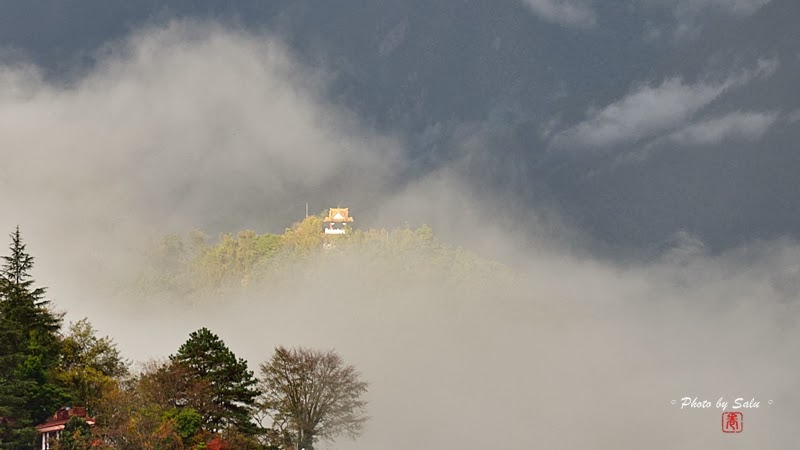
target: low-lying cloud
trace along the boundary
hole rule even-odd
[[[524,3],[539,17],[546,21],[562,25],[573,28],[584,29],[589,29],[594,27],[596,23],[596,14],[590,4],[584,0],[523,0]]]
[[[670,34],[673,39],[678,40],[694,39],[699,36],[704,25],[709,21],[721,18],[739,18],[749,16],[768,4],[772,0],[644,0],[633,3],[636,5],[666,10],[673,16],[674,20]],[[662,34],[660,30],[650,29],[650,37]]]
[[[653,136],[670,128],[684,121],[694,113],[720,95],[731,83],[727,80],[720,83],[709,83],[688,84],[679,78],[671,78],[656,86],[643,86],[635,89],[622,99],[613,103],[598,111],[588,113],[588,119],[558,134],[554,139],[555,145],[565,147],[607,147]]]
[[[780,115],[774,112],[763,113],[759,112],[740,112],[736,111],[723,116],[709,119],[690,125],[671,134],[669,140],[682,145],[710,145],[717,144],[727,139],[738,139],[754,140],[761,137],[776,121]]]
[[[223,30],[214,25],[176,23],[164,28],[149,30],[105,49],[95,70],[71,86],[58,86],[43,82],[32,67],[3,67],[0,111],[0,144],[4,150],[2,201],[16,209],[36,214],[38,220],[63,223],[80,215],[100,216],[110,225],[121,222],[173,224],[182,228],[214,219],[226,225],[255,217],[275,220],[277,200],[329,188],[333,195],[348,200],[365,188],[380,190],[383,181],[399,168],[402,148],[394,138],[377,135],[358,125],[355,116],[322,100],[325,83],[319,72],[296,65],[276,39]],[[357,174],[357,183],[338,185],[339,179]],[[298,211],[302,211],[304,198],[292,198]],[[279,223],[267,223],[279,231],[286,214]]]
[[[555,134],[551,140],[551,147],[562,149],[601,149],[653,139],[682,126],[686,126],[695,114],[720,97],[728,90],[743,86],[755,79],[770,77],[777,69],[777,59],[762,59],[752,68],[731,74],[719,81],[700,81],[688,84],[682,77],[668,78],[656,86],[647,84],[634,87],[622,98],[602,108],[588,110],[586,119]]]

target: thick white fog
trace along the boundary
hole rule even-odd
[[[536,235],[543,212],[529,211],[530,221],[518,222],[479,214],[493,198],[452,171],[436,172],[395,191],[386,184],[406,165],[403,136],[385,136],[360,123],[357,116],[325,99],[326,84],[337,74],[302,66],[274,37],[244,33],[208,23],[175,23],[165,27],[148,28],[98,51],[98,63],[89,73],[63,85],[43,79],[34,65],[0,65],[0,230],[9,233],[18,224],[36,262],[35,277],[70,321],[87,316],[102,333],[112,335],[125,355],[137,362],[174,353],[190,332],[206,325],[253,366],[269,358],[276,344],[335,348],[370,381],[368,426],[361,439],[324,444],[320,448],[356,449],[707,448],[790,448],[796,440],[794,422],[800,419],[799,346],[800,246],[794,241],[754,242],[721,255],[707,255],[701,243],[684,234],[660,259],[638,265],[604,259],[570,245],[583,234],[565,223],[561,232],[536,246],[519,245],[522,236]],[[161,233],[218,227],[278,232],[291,225],[291,204],[300,220],[307,200],[315,213],[340,199],[358,221],[360,201],[370,200],[374,216],[389,229],[402,221],[430,223],[443,242],[474,242],[474,248],[501,257],[521,277],[514,283],[499,280],[453,287],[429,280],[409,285],[391,285],[364,260],[352,259],[338,266],[314,265],[315,279],[287,283],[256,297],[223,299],[215,306],[193,307],[179,300],[160,307],[109,294],[118,275],[140,267],[144,242]],[[720,396],[732,405],[736,398],[757,399],[760,407],[744,410],[744,432],[734,435],[721,433]],[[711,409],[680,409],[683,396],[712,401]]]

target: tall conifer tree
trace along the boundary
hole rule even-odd
[[[0,448],[20,450],[32,449],[36,435],[34,426],[45,419],[67,399],[65,391],[54,384],[52,378],[59,361],[60,339],[59,332],[62,322],[62,315],[51,311],[49,302],[44,299],[45,289],[34,287],[34,281],[30,274],[34,259],[26,250],[18,227],[11,235],[10,255],[2,257],[3,264],[0,268],[0,418]]]
[[[255,386],[257,382],[252,371],[248,370],[247,363],[244,359],[237,358],[219,337],[205,327],[190,334],[190,338],[180,347],[176,355],[170,357],[173,363],[182,365],[193,379],[207,383],[211,390],[211,405],[192,405],[203,417],[204,426],[210,431],[217,432],[228,429],[232,429],[245,434],[255,433],[255,426],[250,420],[259,392]]]

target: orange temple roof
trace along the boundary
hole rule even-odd
[[[352,222],[355,220],[349,216],[349,208],[330,208],[328,216],[324,218],[324,222]]]

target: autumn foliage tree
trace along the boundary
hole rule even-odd
[[[216,448],[243,450],[260,450],[256,437],[256,425],[250,421],[252,409],[258,394],[252,372],[248,371],[246,361],[238,358],[230,351],[221,339],[205,327],[191,334],[175,355],[164,361],[151,361],[136,375],[103,394],[98,411],[98,427],[101,433],[116,449],[125,450],[143,449],[164,450],[195,450]]]
[[[332,439],[343,434],[354,439],[360,434],[366,421],[366,401],[361,397],[368,391],[368,383],[361,380],[359,372],[351,365],[346,365],[340,355],[333,351],[324,352],[305,348],[288,349],[284,347],[277,347],[270,361],[260,365],[262,379],[260,386],[264,394],[262,398],[262,410],[272,418],[275,435],[287,439],[296,437],[299,448],[311,450],[318,439]]]
[[[201,415],[185,403],[185,398],[191,398],[196,402],[202,403],[201,398],[209,398],[208,390],[205,385],[199,386],[192,382],[185,368],[164,361],[151,361],[145,365],[141,372],[117,384],[107,387],[97,405],[97,431],[112,448],[119,450],[137,450],[141,449],[178,450],[187,449],[204,444],[207,436],[201,433]]]

